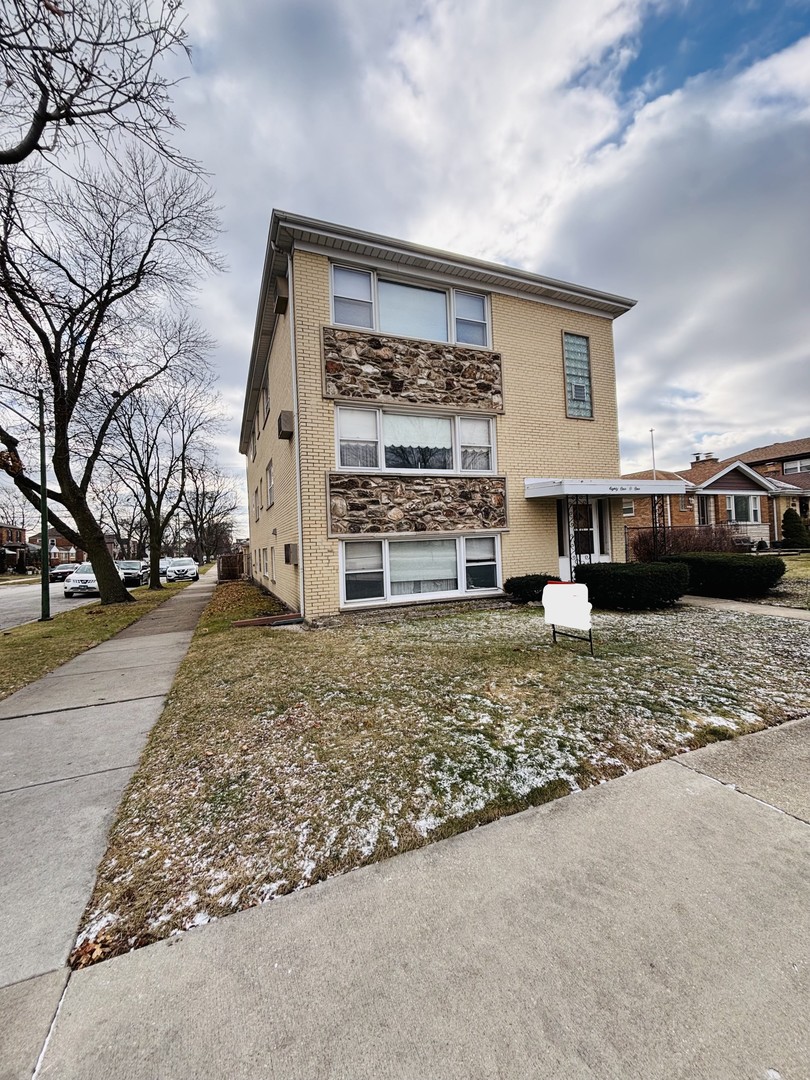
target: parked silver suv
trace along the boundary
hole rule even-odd
[[[199,570],[197,562],[191,558],[174,558],[169,561],[166,573],[166,578],[167,582],[186,580],[198,580],[199,576]]]

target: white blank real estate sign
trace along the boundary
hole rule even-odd
[[[564,583],[560,584],[548,584],[543,588],[542,602],[544,608],[545,624],[550,625],[558,625],[583,631],[590,631],[592,606],[588,600],[588,590],[585,584]]]

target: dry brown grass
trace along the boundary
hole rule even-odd
[[[277,605],[248,584],[218,586],[118,814],[73,961],[84,964],[217,917],[662,759],[678,751],[801,715],[810,708],[810,695],[795,674],[805,664],[810,626],[786,622],[774,633],[773,620],[690,608],[665,613],[597,616],[595,660],[576,642],[554,648],[538,609],[469,610],[451,616],[315,630],[231,629],[231,619],[274,613]]]

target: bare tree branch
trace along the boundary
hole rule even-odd
[[[172,109],[170,92],[177,82],[162,71],[173,54],[188,54],[181,0],[5,0],[0,4],[0,71],[5,85],[0,96],[0,166],[17,165],[34,153],[50,154],[59,149],[81,146],[89,141],[105,146],[118,134],[132,136],[151,150],[186,168],[197,168],[170,145],[169,134],[181,126]]]

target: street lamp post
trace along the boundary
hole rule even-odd
[[[30,418],[12,406],[5,404],[4,406],[27,422],[39,432],[40,450],[40,489],[41,538],[40,551],[41,577],[41,613],[40,622],[51,621],[50,607],[49,568],[46,564],[48,556],[47,482],[46,467],[44,394],[40,389],[37,396],[38,401],[39,423],[34,425]],[[33,393],[27,396],[33,397]]]
[[[40,622],[50,621],[52,617],[50,613],[50,595],[48,529],[47,492],[44,402],[44,396],[41,389],[38,394],[40,450],[40,498],[41,532],[40,558],[41,566],[41,613]]]

